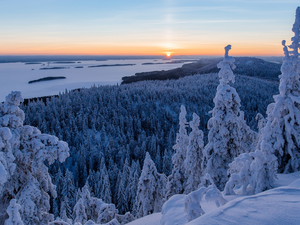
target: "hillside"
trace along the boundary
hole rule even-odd
[[[198,61],[199,62],[184,64],[182,67],[170,70],[164,71],[154,71],[150,72],[138,73],[132,76],[127,76],[122,78],[122,84],[130,83],[139,81],[148,80],[156,80],[179,79],[177,78],[198,74],[216,73],[220,70],[217,68],[217,64],[223,59],[219,58],[205,58]],[[280,75],[280,70],[281,64],[274,62],[269,62],[262,59],[251,57],[236,57],[235,60],[236,69],[234,70],[235,74],[245,75],[252,77],[256,77],[269,80],[277,81],[279,80],[278,75]]]
[[[154,161],[159,172],[169,175],[172,169],[171,160],[173,153],[173,147],[178,129],[178,117],[181,104],[185,105],[188,113],[187,118],[189,122],[194,111],[200,116],[200,129],[204,131],[206,141],[208,132],[206,124],[211,116],[208,112],[213,108],[213,101],[219,81],[218,74],[205,74],[181,78],[177,80],[159,81],[146,81],[118,86],[104,86],[88,88],[77,91],[70,91],[48,99],[44,101],[30,102],[22,106],[26,115],[25,124],[36,126],[43,132],[55,135],[69,144],[70,150],[70,156],[63,165],[55,164],[48,169],[53,178],[54,183],[57,187],[59,197],[51,203],[60,205],[61,193],[64,182],[64,171],[69,170],[74,176],[75,189],[81,188],[87,180],[96,197],[107,199],[116,205],[121,214],[134,207],[135,194],[125,191],[129,188],[137,188],[137,181],[132,177],[135,172],[139,174],[143,164],[145,152],[149,152]],[[272,96],[278,93],[278,83],[251,77],[237,75],[234,86],[240,94],[242,109],[245,113],[245,119],[252,129],[257,130],[257,123],[254,118],[258,112],[265,114],[268,104],[273,101]],[[97,185],[101,186],[102,180],[95,181],[100,171],[100,160],[104,160],[108,172],[110,184],[106,193],[95,192]],[[129,201],[121,198],[123,192],[129,195],[125,197],[133,200]],[[59,212],[53,212],[56,216]]]

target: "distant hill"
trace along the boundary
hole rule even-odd
[[[223,59],[221,58],[207,58],[205,59],[201,59],[194,63],[184,64],[182,67],[165,71],[156,71],[137,73],[132,76],[127,76],[122,78],[122,84],[130,83],[145,80],[158,80],[179,79],[177,78],[198,74],[216,73],[220,70],[217,68],[217,64]],[[244,75],[252,77],[258,77],[264,79],[275,81],[279,80],[278,76],[281,74],[280,70],[281,64],[276,62],[269,62],[262,59],[257,58],[253,57],[235,57],[235,64],[237,67],[234,71],[235,75],[236,74]]]

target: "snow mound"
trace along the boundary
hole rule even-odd
[[[162,213],[156,213],[149,215],[141,218],[132,222],[125,224],[128,225],[158,225],[160,224],[161,214]]]
[[[297,180],[296,180],[289,185],[291,187],[296,188],[300,188],[300,179],[299,179]]]
[[[179,195],[174,195],[163,205],[162,214],[163,214],[162,218],[160,222],[161,225],[183,225],[187,223],[188,221],[186,215],[184,204],[185,199],[186,195],[182,194],[177,194]]]
[[[250,224],[262,225],[267,224],[299,224],[300,218],[299,210],[300,212],[300,181],[299,179],[292,183],[299,188],[289,187],[281,187],[266,191],[256,195],[238,198],[229,202],[223,206],[204,215],[186,224],[188,225],[211,224],[209,225],[219,224],[226,225],[241,224],[245,225]]]
[[[296,172],[287,174],[276,174],[277,178],[278,178],[275,182],[275,187],[288,186],[293,182],[300,178],[300,171]]]

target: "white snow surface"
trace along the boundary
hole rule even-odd
[[[176,194],[178,195],[173,195],[163,206],[163,212],[162,210],[163,215],[160,222],[161,225],[182,225],[187,223],[188,221],[185,210],[184,204],[186,195],[182,194]]]
[[[132,222],[126,224],[129,225],[159,225],[160,223],[161,215],[162,217],[161,213],[156,213],[149,215],[141,218]]]
[[[273,189],[251,196],[241,197],[229,202],[223,206],[204,215],[188,223],[188,225],[209,224],[211,225],[216,224],[228,225],[239,224],[247,225],[254,224],[258,225],[271,224],[299,224],[300,218],[299,212],[300,210],[300,189],[291,187],[285,186]]]
[[[201,205],[206,214],[188,223],[185,210],[184,209],[184,200],[186,195],[182,194],[173,196],[163,205],[163,217],[161,213],[157,213],[135,220],[127,225],[185,225],[193,225],[208,224],[212,225],[217,224],[226,224],[230,225],[235,224],[244,225],[251,224],[260,225],[270,224],[274,225],[278,224],[299,224],[300,218],[300,171],[290,174],[277,174],[278,180],[275,181],[276,188],[254,195],[241,196],[237,195],[233,196],[234,195],[224,196],[228,203],[218,209],[214,203],[215,202],[201,202]]]

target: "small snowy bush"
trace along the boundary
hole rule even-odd
[[[214,201],[217,207],[224,205],[228,201],[223,198],[222,194],[217,188],[209,174],[204,175],[206,176],[201,177],[201,184],[203,184],[198,190],[192,192],[185,197],[185,201],[184,205],[185,207],[185,211],[187,215],[187,221],[191,221],[199,217],[205,213],[201,206],[201,202],[202,202],[204,198],[207,202]],[[209,186],[207,187],[204,185],[205,184]]]
[[[7,212],[9,216],[9,218],[5,221],[5,225],[23,225],[23,223],[21,219],[19,211],[21,208],[21,206],[17,203],[15,199],[12,199],[8,208],[7,207]]]

